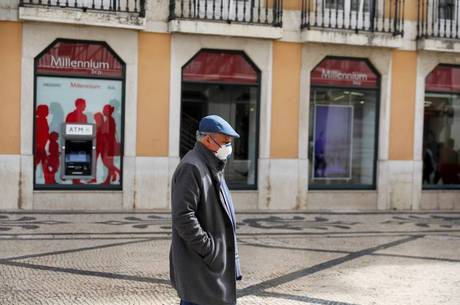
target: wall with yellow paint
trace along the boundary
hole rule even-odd
[[[137,119],[137,156],[168,156],[169,119],[170,64],[171,40],[170,34],[150,33],[140,32],[139,37],[138,92]]]
[[[302,0],[284,0],[283,3],[283,8],[286,10],[301,10],[302,6]]]
[[[0,130],[3,130],[0,134],[0,154],[20,154],[20,95],[21,73],[21,63],[22,31],[22,24],[18,22],[6,22],[0,21],[0,37],[3,47],[0,47],[0,63],[4,76],[0,84]]]
[[[301,10],[302,4],[302,0],[284,0],[282,6],[284,10]],[[272,8],[275,0],[267,0],[266,5],[268,6],[266,7]],[[265,5],[265,3],[263,0],[262,4]]]
[[[274,41],[273,46],[272,91],[271,142],[270,154],[271,158],[298,158],[298,139],[299,117],[300,83],[301,55],[301,44]]]
[[[416,95],[416,69],[417,53],[414,51],[405,51],[393,50],[392,57],[391,106],[389,160],[412,160],[413,156],[414,130],[415,109]]]
[[[418,11],[417,13],[418,7],[418,1],[414,0],[410,1],[405,1],[404,13],[405,21],[417,21]]]

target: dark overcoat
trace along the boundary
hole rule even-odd
[[[236,273],[240,279],[239,260],[237,252],[235,227],[232,221],[231,214],[223,198],[220,188],[222,173],[225,163],[216,158],[203,144],[197,142],[193,150],[189,151],[180,162],[173,175],[171,188],[172,240],[170,254],[170,275],[171,283],[181,299],[201,305],[236,305]]]

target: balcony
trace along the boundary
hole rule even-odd
[[[460,30],[460,14],[459,10],[460,0],[418,0],[418,15],[417,30],[418,48],[424,50],[447,51],[453,51],[460,52]]]
[[[369,45],[393,47],[400,47],[401,43],[401,39],[404,34],[404,14],[405,0],[302,0],[301,17],[301,27],[305,41],[316,41],[321,42],[334,41],[338,43],[358,45]]]
[[[248,37],[252,37],[278,39],[282,37],[282,25],[283,5],[282,0],[170,0],[169,31],[174,32],[194,33]]]
[[[20,0],[19,5],[19,18],[23,20],[43,21],[50,22],[71,23],[128,28],[140,29],[144,27],[145,21],[145,0]]]

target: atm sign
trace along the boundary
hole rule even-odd
[[[66,129],[65,131],[66,135],[72,135],[85,136],[89,136],[93,135],[93,126],[91,125],[70,124],[69,124],[66,124]]]

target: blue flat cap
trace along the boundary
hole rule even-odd
[[[210,116],[203,117],[200,122],[199,125],[199,132],[206,133],[219,133],[236,138],[240,137],[238,133],[233,129],[229,123],[219,116],[215,115],[208,115]]]

